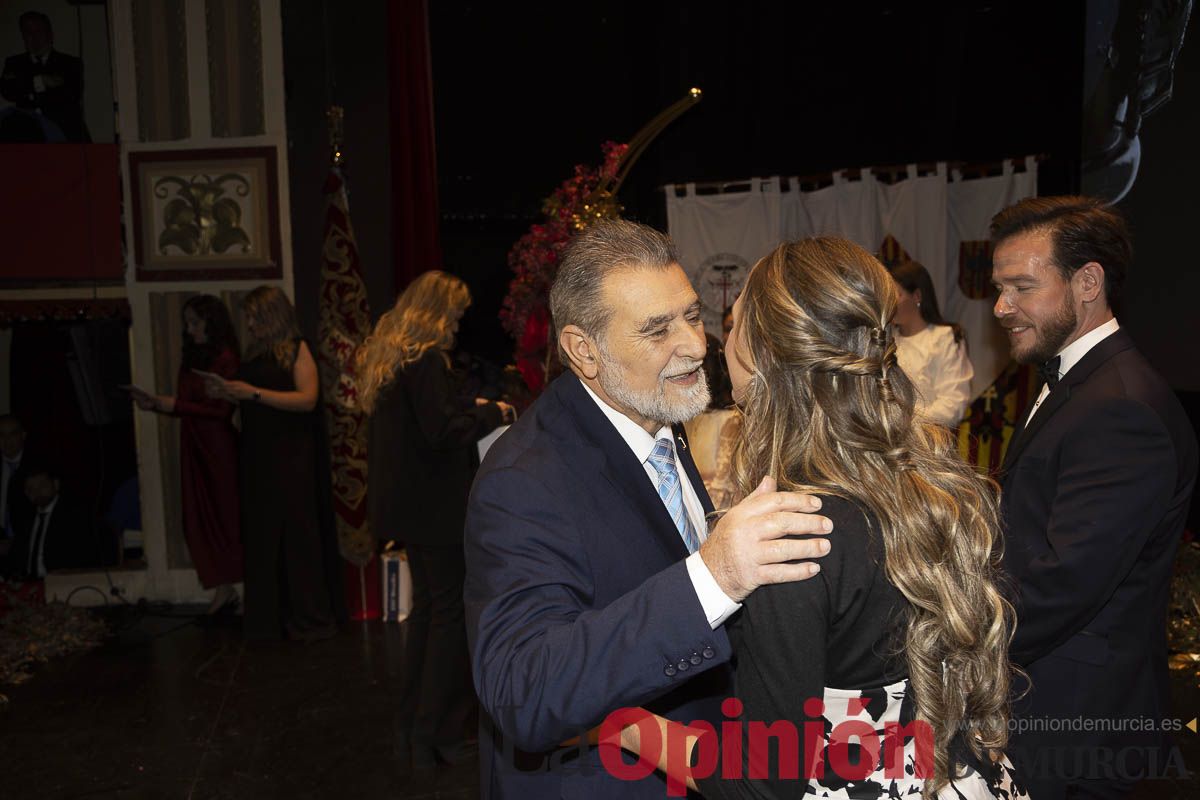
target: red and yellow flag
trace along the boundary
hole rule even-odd
[[[336,165],[330,171],[324,189],[327,199],[324,227],[318,333],[319,337],[318,356],[321,368],[322,392],[330,439],[333,498],[340,552],[345,559],[359,566],[366,565],[375,551],[367,520],[367,423],[357,405],[353,360],[356,351],[371,330],[367,296],[349,212],[344,177]]]

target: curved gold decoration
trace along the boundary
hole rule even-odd
[[[342,150],[342,143],[344,139],[344,108],[335,104],[328,108],[326,115],[328,127],[329,143],[331,151],[331,164],[335,166],[342,166],[344,162],[344,156]]]
[[[691,88],[687,95],[669,106],[653,118],[630,139],[613,175],[606,177],[602,176],[597,186],[584,200],[581,211],[572,215],[572,226],[577,231],[582,230],[599,219],[609,219],[619,217],[623,209],[616,199],[616,194],[636,162],[655,138],[672,122],[699,102],[703,95],[700,88]]]

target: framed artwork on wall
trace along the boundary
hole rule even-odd
[[[272,147],[130,152],[129,156],[134,246],[137,280],[150,281],[276,279],[282,277],[276,149]]]

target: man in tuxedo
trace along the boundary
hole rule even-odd
[[[26,471],[22,488],[33,509],[33,517],[30,526],[19,531],[8,557],[8,573],[31,580],[44,578],[52,570],[99,566],[102,560],[101,547],[86,513],[80,506],[62,494],[58,475],[51,469],[35,464]]]
[[[7,552],[17,532],[27,530],[32,520],[33,508],[23,492],[25,473],[23,467],[29,466],[26,454],[26,432],[18,418],[10,414],[0,415],[0,557]]]
[[[1009,443],[1003,467],[1002,511],[1007,530],[1004,564],[1017,590],[1018,625],[1010,653],[1028,672],[1032,689],[1015,707],[1018,722],[1011,753],[1034,798],[1122,798],[1139,779],[1169,763],[1165,731],[1144,729],[1143,719],[1162,720],[1169,716],[1165,622],[1172,567],[1197,474],[1196,437],[1175,395],[1135,347],[1114,316],[1113,304],[1133,257],[1128,231],[1119,213],[1098,200],[1076,197],[1029,198],[999,213],[993,220],[993,282],[1000,293],[993,311],[1008,334],[1015,360],[1038,365],[1045,382],[1034,406]]]
[[[586,733],[618,708],[642,705],[675,721],[722,720],[719,703],[729,694],[731,646],[722,624],[757,585],[810,578],[817,566],[808,561],[829,551],[825,538],[790,538],[786,535],[826,532],[832,524],[810,512],[820,507],[814,497],[776,492],[769,478],[708,531],[709,499],[689,452],[682,423],[708,406],[709,395],[701,364],[706,350],[700,303],[668,238],[652,228],[623,221],[605,221],[576,236],[565,250],[550,301],[560,360],[567,369],[489,452],[473,486],[466,521],[466,612],[475,683],[483,707],[481,761],[484,798],[662,798],[667,788],[659,774],[626,781],[607,773]]]
[[[66,140],[70,142],[91,142],[85,122],[81,104],[83,93],[83,70],[81,59],[53,50],[53,31],[49,18],[40,12],[29,11],[20,16],[19,25],[27,52],[7,56],[0,79],[0,94],[20,109],[40,114],[58,126]]]

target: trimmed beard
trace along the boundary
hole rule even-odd
[[[697,383],[690,387],[679,387],[683,392],[683,396],[673,402],[667,398],[665,390],[666,375],[677,375],[689,371],[689,365],[672,360],[659,375],[657,390],[644,392],[631,389],[621,381],[622,369],[599,342],[600,368],[597,379],[607,396],[645,418],[668,426],[689,421],[705,411],[711,403],[711,396],[701,361],[697,361],[690,368],[697,370]]]
[[[1040,325],[1037,338],[1030,350],[1023,356],[1015,359],[1020,363],[1035,364],[1042,364],[1053,358],[1062,350],[1065,343],[1077,326],[1078,318],[1074,308],[1073,293],[1069,286],[1063,303],[1053,316]]]

